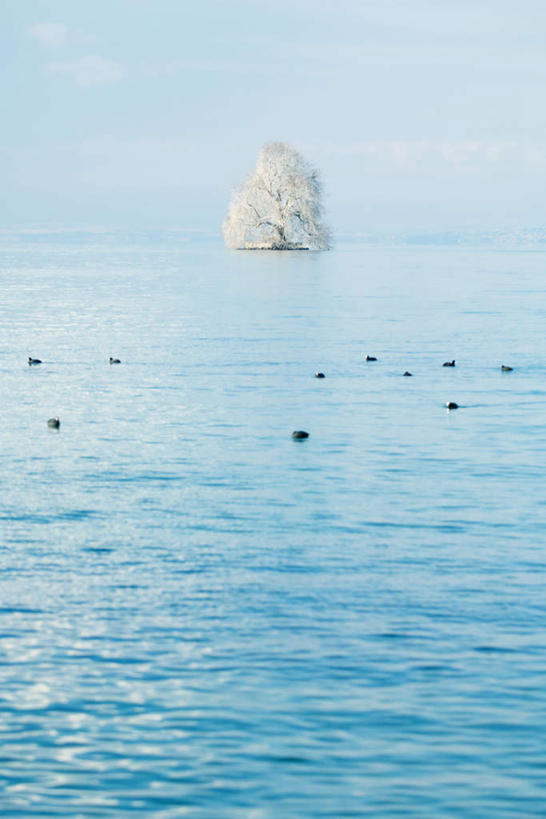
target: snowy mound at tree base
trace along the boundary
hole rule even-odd
[[[309,251],[312,249],[308,246],[299,245],[293,244],[276,245],[266,244],[253,244],[249,243],[236,249],[241,250],[249,250],[272,251]]]

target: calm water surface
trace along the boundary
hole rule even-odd
[[[495,819],[546,816],[546,475],[545,253],[469,249],[395,249],[345,245],[327,254],[226,252],[219,243],[133,244],[99,240],[76,243],[3,242],[0,297],[0,374],[2,383],[0,543],[0,787],[2,819],[43,817],[274,818],[281,817],[455,817]],[[308,429],[308,441],[292,441],[291,431]],[[52,414],[62,417],[60,431],[46,427]],[[27,367],[29,354],[44,360],[40,367]],[[458,411],[445,411],[448,399],[461,405]],[[366,365],[366,352],[380,360]]]

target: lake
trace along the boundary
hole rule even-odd
[[[0,334],[2,492],[0,506],[0,783],[3,819],[119,817],[276,819],[374,817],[495,819],[544,816],[546,747],[546,442],[545,251],[472,247],[376,246],[347,242],[326,253],[227,252],[219,241],[196,235],[58,234],[3,235]],[[291,440],[297,428],[311,433],[307,440]],[[61,417],[60,430],[46,426],[51,416]],[[27,366],[28,355],[42,359],[42,365]]]

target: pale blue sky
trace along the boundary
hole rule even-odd
[[[2,69],[0,152],[3,175],[0,226],[44,225],[167,226],[219,229],[232,188],[251,170],[261,143],[275,139],[292,142],[323,171],[329,220],[337,233],[387,229],[505,228],[546,223],[546,4],[541,0],[359,0],[202,0],[93,0],[1,0],[0,50]]]

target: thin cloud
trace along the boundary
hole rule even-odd
[[[154,78],[170,77],[188,72],[203,73],[233,74],[252,75],[276,72],[283,68],[282,64],[272,64],[261,62],[243,62],[232,60],[201,59],[203,60],[170,60],[170,61],[145,64],[141,70],[143,76]]]
[[[29,29],[29,35],[38,41],[42,45],[47,48],[54,49],[60,48],[66,44],[68,35],[68,28],[65,24],[59,23],[37,23]]]
[[[543,145],[523,145],[515,141],[498,141],[494,142],[466,139],[464,140],[366,140],[344,145],[331,145],[326,149],[329,155],[360,157],[378,163],[396,166],[420,164],[438,160],[448,164],[458,165],[472,162],[491,163],[519,160],[537,162],[537,156],[543,155]]]
[[[73,61],[57,61],[48,64],[47,71],[52,74],[66,76],[73,80],[78,87],[87,87],[112,84],[122,81],[127,75],[125,68],[119,63],[113,60],[96,55],[89,55]]]
[[[197,153],[197,144],[180,138],[131,138],[125,139],[107,135],[87,138],[78,145],[78,154],[81,160],[80,169],[80,178],[83,183],[97,189],[157,190],[176,189],[202,178],[202,170],[198,170],[190,158]]]

